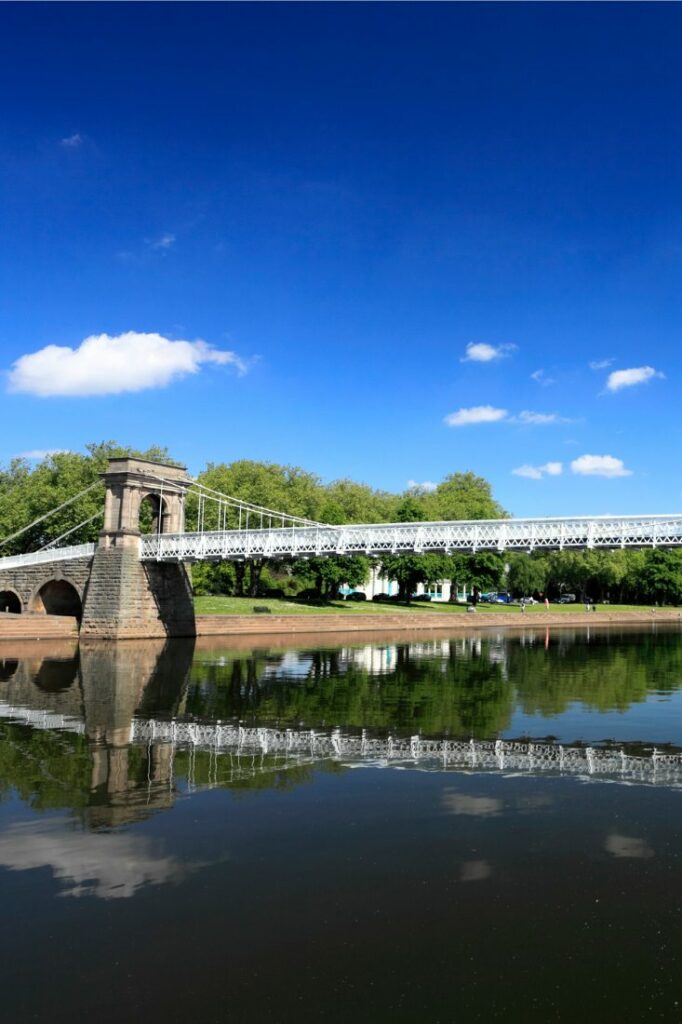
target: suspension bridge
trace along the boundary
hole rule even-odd
[[[341,555],[370,555],[440,552],[518,551],[582,549],[668,548],[682,546],[682,515],[560,517],[407,523],[326,524],[227,495],[190,478],[184,469],[131,458],[111,459],[104,480],[103,527],[97,544],[64,544],[67,540],[93,522],[99,514],[91,515],[35,551],[0,558],[0,596],[11,611],[42,611],[82,615],[85,634],[114,637],[193,635],[191,590],[185,566],[194,562],[300,558]],[[0,549],[24,535],[33,537],[37,526],[81,499],[96,483],[1,541]],[[151,532],[140,533],[140,514],[144,501],[152,508]],[[68,601],[66,584],[72,587],[78,600]],[[192,522],[187,514],[187,497],[193,500]]]

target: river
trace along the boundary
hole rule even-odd
[[[458,636],[341,638],[334,642],[277,639],[105,644],[38,643],[0,646],[0,973],[4,1019],[13,1024],[34,1021],[258,1022],[410,1022],[682,1019],[682,631],[674,625],[629,629],[543,629]]]

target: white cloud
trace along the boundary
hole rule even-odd
[[[444,421],[448,426],[457,427],[485,423],[498,422],[507,418],[507,410],[493,407],[489,405],[467,408],[462,408],[446,416]]]
[[[524,465],[512,470],[513,475],[530,479],[542,479],[545,475],[554,476],[558,476],[562,474],[563,470],[563,463],[556,461],[551,461],[540,466]]]
[[[108,395],[165,387],[173,381],[199,371],[203,364],[233,365],[241,373],[246,372],[246,364],[233,352],[214,349],[204,341],[171,340],[159,334],[129,331],[117,336],[93,335],[85,338],[77,348],[52,345],[21,357],[14,363],[9,374],[9,391],[34,395],[39,397]]]
[[[609,374],[607,381],[607,389],[613,392],[648,381],[654,378],[663,378],[664,374],[649,366],[614,371]]]
[[[586,454],[576,459],[571,462],[571,469],[574,474],[590,476],[600,476],[609,478],[624,477],[632,475],[632,471],[625,468],[623,461],[610,455],[596,455]]]
[[[466,355],[459,360],[462,362],[481,362],[485,363],[494,361],[503,358],[508,355],[518,347],[513,344],[504,344],[496,346],[485,343],[469,343],[466,347]]]
[[[543,386],[550,386],[556,383],[555,379],[546,376],[544,369],[540,369],[533,372],[530,376],[533,381]]]
[[[606,359],[591,361],[589,364],[589,368],[594,371],[602,370],[608,367],[615,361],[611,358]]]
[[[555,413],[543,413],[526,410],[524,410],[514,419],[522,424],[527,425],[547,425],[571,422]]]
[[[82,136],[78,133],[74,133],[73,135],[65,137],[60,140],[60,146],[67,148],[78,148],[82,144],[83,140]]]
[[[409,489],[417,489],[421,491],[434,491],[437,487],[437,483],[430,481],[418,482],[414,480],[408,480],[407,485]]]
[[[176,236],[171,233],[165,233],[157,239],[149,242],[150,247],[154,249],[167,250],[173,246],[176,240]]]
[[[526,464],[512,470],[512,474],[521,477],[531,479],[541,479],[543,475],[541,467],[537,467]]]
[[[35,449],[21,452],[18,457],[29,460],[41,460],[49,456],[68,453],[69,449],[57,448],[51,449]]]

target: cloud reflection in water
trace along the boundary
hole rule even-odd
[[[14,872],[49,867],[55,877],[64,887],[61,896],[94,896],[101,899],[130,898],[141,887],[147,885],[176,884],[197,865],[188,866],[180,863],[176,858],[160,854],[155,843],[148,837],[131,834],[80,831],[62,818],[11,825],[0,839],[0,866]]]

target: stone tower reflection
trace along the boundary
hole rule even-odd
[[[133,642],[113,644],[82,644],[80,651],[80,682],[83,701],[83,710],[92,763],[90,794],[85,818],[92,827],[115,827],[147,816],[150,812],[171,806],[174,801],[172,774],[172,751],[168,744],[149,744],[145,749],[131,747],[131,726],[134,715],[174,716],[182,713],[194,648],[194,640],[176,640],[163,642]]]
[[[83,642],[80,646],[67,642],[49,648],[49,654],[41,643],[23,645],[21,650],[4,651],[0,666],[0,699],[20,712],[49,712],[63,717],[63,728],[84,732],[90,765],[88,789],[79,799],[86,822],[93,827],[115,827],[137,820],[173,804],[172,747],[153,742],[145,746],[130,746],[133,716],[164,718],[182,714],[194,648],[194,640],[131,641],[123,643]]]

